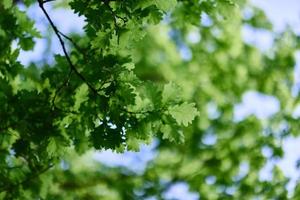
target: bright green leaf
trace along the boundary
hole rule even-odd
[[[189,104],[185,102],[180,105],[177,105],[169,108],[168,110],[170,114],[176,121],[179,125],[189,126],[187,125],[192,122],[192,121],[199,113],[195,107],[195,105],[196,104],[192,103]]]

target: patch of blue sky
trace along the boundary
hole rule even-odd
[[[74,33],[83,34],[83,27],[85,23],[83,17],[80,17],[69,10],[63,9],[52,9],[50,2],[49,4],[45,4],[45,8],[46,8],[54,23],[61,32],[66,34],[70,33]],[[23,65],[28,66],[32,62],[38,62],[45,57],[45,53],[50,55],[57,54],[63,54],[61,47],[58,40],[55,35],[52,35],[50,49],[46,49],[48,40],[44,38],[35,38],[36,43],[34,49],[30,51],[20,51],[18,59]],[[28,15],[31,19],[35,21],[35,26],[37,30],[41,32],[42,35],[49,35],[49,25],[37,3],[26,9],[24,6],[20,5],[21,9],[28,13]],[[53,56],[47,56],[47,63],[53,63]]]
[[[258,48],[263,51],[267,51],[267,50],[271,49],[274,39],[273,41],[273,36],[271,32],[266,30],[260,29],[256,29],[252,27],[249,25],[244,25],[242,29],[242,33],[243,39],[247,44],[250,44],[257,47]]]
[[[92,156],[95,160],[105,164],[105,165],[113,167],[118,166],[126,167],[127,168],[137,173],[143,173],[149,161],[153,160],[156,156],[157,153],[154,150],[155,146],[157,145],[157,141],[155,140],[149,145],[141,145],[140,150],[141,151],[135,152],[126,151],[125,153],[117,153],[113,152],[110,150],[108,150],[97,152]]]
[[[244,94],[242,98],[242,102],[236,105],[235,104],[234,115],[234,121],[240,121],[247,117],[251,115],[255,115],[257,117],[262,120],[266,119],[270,117],[280,110],[279,109],[280,104],[278,100],[275,97],[267,95],[254,91],[249,91]]]
[[[259,7],[263,9],[265,12],[267,16],[272,22],[276,31],[281,31],[285,29],[287,25],[291,27],[297,34],[300,34],[300,4],[299,0],[251,0],[251,1],[254,5]]]
[[[176,199],[177,200],[197,200],[200,198],[198,194],[194,192],[189,191],[189,185],[184,182],[179,182],[174,184],[167,190],[167,191],[163,193],[163,195],[164,199],[168,200],[172,200]]]

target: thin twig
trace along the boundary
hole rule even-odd
[[[52,1],[56,1],[54,0],[44,0],[43,3],[51,2]]]
[[[65,34],[58,30],[59,34],[71,42],[71,43],[80,53],[85,54],[83,49],[78,45],[76,43],[73,39]]]
[[[117,42],[119,45],[119,40],[120,38],[118,34],[120,27],[117,22],[117,19],[121,19],[125,25],[126,21],[127,23],[127,19],[117,15],[115,11],[113,9],[109,4],[110,0],[102,0],[102,1],[106,7],[107,7],[111,14],[113,18],[114,23],[116,30],[117,38]]]
[[[63,83],[55,92],[54,96],[52,100],[52,108],[56,107],[55,106],[55,101],[60,91],[66,86],[67,86],[70,81],[73,70],[71,67],[68,75],[67,78]]]
[[[44,4],[45,2],[41,0],[38,0],[39,6],[42,10],[47,19],[55,33],[57,37],[58,38],[63,50],[63,52],[70,67],[81,80],[85,83],[86,83],[89,88],[93,93],[98,94],[97,91],[86,79],[77,69],[72,62],[66,49],[65,44],[61,36],[59,31],[55,25],[47,12],[44,7]]]
[[[101,0],[107,7],[108,5],[108,8],[112,14],[114,18],[116,18],[120,19],[125,23],[128,21],[126,17],[122,17],[118,15],[117,15],[115,11],[113,11],[112,7],[108,4],[114,0]]]

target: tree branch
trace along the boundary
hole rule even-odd
[[[89,83],[86,79],[77,69],[72,62],[68,54],[66,49],[65,44],[61,36],[61,34],[60,32],[55,25],[44,7],[44,3],[48,2],[49,0],[48,1],[38,0],[39,6],[40,7],[55,33],[57,37],[58,38],[63,50],[63,52],[69,65],[71,69],[71,71],[74,71],[77,76],[85,83],[86,83],[89,88],[94,94],[98,94],[97,90]]]
[[[60,91],[66,86],[67,86],[70,80],[73,70],[72,68],[71,68],[67,78],[63,83],[55,92],[54,96],[52,100],[52,108],[56,107],[55,105],[55,101]]]
[[[78,46],[74,40],[70,37],[58,30],[59,34],[65,38],[70,41],[70,42],[76,49],[77,50],[85,56],[86,56],[85,51],[84,53],[84,49],[83,49],[79,46]]]

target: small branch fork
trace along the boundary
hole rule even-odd
[[[121,19],[125,24],[128,20],[124,17],[122,17],[116,14],[116,13],[113,9],[109,4],[109,2],[113,1],[111,0],[102,0],[102,2],[106,5],[108,9],[111,13],[113,15],[115,24],[117,24],[116,19]]]
[[[101,0],[103,3],[107,8],[111,14],[113,18],[114,23],[116,30],[116,34],[118,34],[120,28],[118,24],[117,19],[118,19],[122,20],[124,24],[128,21],[127,18],[123,17],[120,16],[116,14],[116,13],[113,9],[109,4],[109,3],[114,0]],[[118,42],[117,42],[119,45],[119,39],[120,39],[118,35]]]
[[[52,1],[55,1],[53,0],[38,0],[39,6],[40,7],[51,26],[57,37],[58,38],[62,48],[63,52],[70,67],[70,71],[68,75],[68,78],[64,81],[63,85],[58,88],[56,92],[53,100],[52,103],[54,103],[55,99],[62,88],[66,86],[68,83],[73,72],[85,83],[86,83],[89,88],[94,94],[98,94],[97,90],[95,89],[93,85],[90,84],[84,76],[80,73],[72,62],[68,53],[67,52],[65,44],[62,38],[63,37],[64,37],[72,42],[72,44],[76,44],[72,41],[73,40],[58,30],[56,26],[53,22],[46,10],[44,6],[45,3]],[[78,48],[77,44],[75,47]]]
[[[76,49],[77,50],[85,56],[86,56],[84,50],[85,49],[83,49],[79,46],[75,43],[77,42],[73,42],[75,41],[70,37],[58,30],[59,34],[65,38],[66,39],[70,41],[70,42]]]

